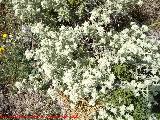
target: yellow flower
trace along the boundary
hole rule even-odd
[[[3,39],[4,37],[4,40],[7,36],[7,34],[5,32],[2,36]]]
[[[4,47],[0,47],[0,53],[3,53],[5,51]]]

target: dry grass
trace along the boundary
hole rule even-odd
[[[95,105],[96,106],[90,106],[87,100],[83,99],[83,98],[78,101],[76,105],[73,109],[70,107],[70,102],[69,97],[63,94],[63,92],[59,92],[59,96],[58,94],[59,99],[63,104],[64,105],[62,109],[65,109],[65,113],[63,113],[70,116],[75,115],[77,115],[79,120],[93,120],[93,116],[96,111],[100,108],[104,106],[103,105],[102,103],[97,101]]]
[[[20,22],[14,15],[14,13],[10,8],[9,6],[3,3],[0,3],[0,17],[1,15],[0,20],[0,35],[4,33],[10,34],[14,35],[16,31],[17,31],[19,30]]]
[[[129,9],[129,16],[130,14],[133,19],[134,20],[141,24],[145,24],[151,26],[152,26],[153,29],[160,29],[160,25],[156,26],[154,24],[158,22],[160,22],[160,0],[143,0],[144,2],[142,6],[134,5],[136,6],[130,6]]]
[[[31,90],[30,92],[28,91],[23,92],[19,93],[16,92],[13,88],[8,85],[0,84],[0,115],[60,115],[61,111],[61,107],[56,104],[57,102],[52,100],[49,96],[45,95],[45,93],[38,91]],[[15,93],[12,92],[15,91]]]

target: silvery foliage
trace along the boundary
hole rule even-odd
[[[55,9],[58,13],[59,21],[66,20],[70,19],[68,7],[65,0],[57,1],[59,0],[49,0],[45,1],[39,0],[34,1],[18,0],[14,0],[10,2],[12,2],[14,6],[15,13],[20,16],[22,20],[27,17],[30,19],[35,19],[35,23],[31,25],[31,31],[35,34],[37,34],[40,40],[40,47],[35,50],[31,54],[27,51],[28,54],[32,55],[37,62],[37,68],[40,73],[44,74],[43,82],[48,82],[46,81],[52,80],[54,90],[58,89],[63,90],[65,94],[69,96],[72,103],[76,104],[79,98],[87,96],[91,94],[90,105],[95,105],[96,100],[98,100],[100,94],[105,96],[107,89],[114,90],[115,77],[111,70],[114,64],[125,63],[129,63],[135,65],[139,69],[145,67],[147,72],[151,70],[152,76],[148,76],[140,73],[136,71],[131,71],[135,79],[130,82],[128,81],[121,81],[118,87],[125,88],[129,88],[134,92],[135,96],[139,96],[139,91],[144,91],[148,86],[153,84],[159,82],[159,76],[155,73],[159,72],[160,63],[160,59],[159,46],[160,42],[152,38],[148,38],[145,33],[149,30],[144,24],[141,28],[133,22],[131,24],[131,28],[127,28],[120,32],[117,32],[112,29],[110,31],[106,32],[102,26],[110,23],[110,15],[114,12],[124,12],[126,7],[128,3],[141,4],[141,1],[135,0],[108,0],[104,1],[104,4],[94,8],[91,12],[90,21],[92,22],[86,21],[80,26],[78,24],[75,28],[62,25],[57,32],[55,28],[51,28],[41,22],[36,22],[36,20],[33,16],[41,13],[41,9]],[[79,53],[82,49],[83,39],[92,39],[93,43],[90,45],[93,49],[91,55],[87,49],[81,56],[79,56],[73,60],[73,53],[78,50]],[[105,109],[100,110],[99,119],[104,118],[113,119],[106,113],[106,109],[109,110],[116,111],[112,105],[107,105],[110,103],[104,103]],[[35,80],[39,75],[30,75],[29,78],[35,88],[36,89],[40,87],[42,83]],[[121,119],[126,112],[126,106],[120,106],[122,115],[116,118]],[[98,92],[96,88],[98,84],[103,88]],[[126,115],[126,119],[134,119],[130,114]],[[91,0],[83,3],[95,3]],[[146,90],[143,95],[146,96]],[[76,13],[80,15],[82,13]],[[81,47],[78,48],[79,44]],[[85,4],[83,7],[85,8]],[[52,97],[54,96],[52,93]]]
[[[159,40],[160,40],[160,31],[156,30],[158,31],[154,30],[150,30],[148,33],[148,37],[152,39]]]

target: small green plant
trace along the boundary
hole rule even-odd
[[[152,28],[156,30],[156,29],[159,30],[160,30],[160,21],[158,20],[154,21],[150,26]]]
[[[120,88],[116,89],[112,91],[110,91],[110,94],[106,95],[106,97],[105,101],[110,102],[108,103],[114,106],[118,109],[122,106],[126,106],[127,107],[131,105],[131,103],[134,107],[134,110],[129,112],[129,114],[131,114],[133,116],[134,120],[148,120],[150,114],[150,110],[147,106],[147,102],[148,103],[145,98],[141,96],[142,95],[135,97],[134,93],[131,90],[127,89],[123,89]],[[111,115],[113,115],[112,113]],[[126,111],[127,113],[127,110]]]
[[[82,0],[68,0],[69,5],[71,5],[73,7],[77,6],[82,3]]]
[[[28,77],[28,76],[31,72],[30,73],[32,66],[30,63],[32,61],[27,61],[27,60],[24,55],[25,49],[23,45],[23,39],[17,39],[18,34],[20,31],[20,20],[17,19],[19,18],[16,18],[10,9],[6,4],[3,4],[4,8],[3,14],[1,13],[2,15],[0,19],[1,23],[0,30],[1,31],[0,38],[0,77],[0,82],[3,82],[12,83],[18,80],[18,81]],[[2,6],[2,3],[1,4]]]
[[[132,76],[133,72],[132,74],[131,70],[134,71],[135,70],[135,66],[134,65],[124,64],[117,64],[115,65],[114,65],[112,69],[114,74],[115,74],[116,78],[118,79],[116,80],[125,81],[130,81],[134,79],[133,74]]]
[[[136,98],[134,102],[135,109],[133,113],[134,120],[148,120],[150,115],[151,115],[151,111],[150,110],[147,106],[147,102],[148,103],[144,97],[140,96]]]

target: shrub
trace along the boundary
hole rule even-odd
[[[67,96],[72,107],[76,106],[81,98],[88,98],[87,103],[91,106],[96,106],[97,101],[103,101],[103,107],[98,112],[99,116],[95,119],[142,119],[148,119],[150,115],[149,109],[143,100],[148,97],[147,90],[149,85],[152,86],[154,82],[159,82],[159,65],[160,67],[159,58],[160,55],[159,50],[159,41],[150,38],[146,36],[146,32],[148,32],[148,27],[145,25],[138,26],[140,25],[127,16],[128,6],[131,5],[141,4],[143,2],[137,0],[109,1],[111,0],[101,2],[89,0],[83,1],[77,1],[73,0],[68,1],[64,0],[60,1],[11,1],[16,14],[20,16],[21,20],[29,23],[32,32],[36,37],[39,44],[36,49],[27,50],[25,54],[27,58],[36,61],[35,70],[29,77],[29,84],[37,90],[46,84],[52,81],[53,90],[55,94],[48,92],[53,99],[58,95],[55,93],[61,91]],[[116,101],[118,96],[122,96],[125,95],[128,97],[123,99],[118,109]],[[127,113],[125,109],[132,104],[135,106],[135,112],[131,113]],[[108,91],[113,91],[113,95],[108,96],[107,95]],[[131,103],[135,98],[138,103]],[[109,101],[105,101],[106,97],[108,97]],[[109,114],[111,110],[114,114]],[[124,91],[130,88],[130,91]],[[127,19],[126,23],[122,22]],[[73,7],[78,6],[77,9]]]

